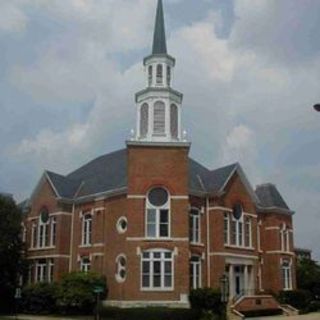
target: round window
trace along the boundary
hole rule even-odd
[[[148,199],[151,204],[158,207],[163,206],[168,202],[168,197],[169,199],[168,193],[165,189],[161,188],[154,188],[149,192]]]
[[[234,205],[233,210],[233,215],[235,219],[239,220],[241,218],[243,210],[241,205],[242,204],[238,203]]]
[[[121,217],[121,219],[120,217],[117,223],[117,229],[119,233],[125,233],[127,231],[128,223],[126,218],[125,217]]]

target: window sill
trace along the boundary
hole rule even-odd
[[[40,247],[30,248],[29,251],[39,251],[52,250],[56,248],[56,246],[50,246],[46,247]]]
[[[205,245],[203,243],[191,242],[190,241],[190,245],[193,246],[205,247]]]
[[[246,250],[253,251],[256,249],[253,247],[248,247],[233,245],[224,245],[225,248],[237,249],[242,250]]]
[[[94,246],[91,244],[87,244],[89,245],[80,245],[77,247],[82,248],[91,248]]]
[[[174,291],[174,288],[141,288],[140,291],[145,292],[170,292]]]

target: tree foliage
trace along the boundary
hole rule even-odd
[[[21,238],[21,231],[22,213],[17,206],[12,198],[0,194],[0,275],[0,312],[8,312],[13,305],[15,289],[18,284],[18,274],[22,273],[24,265],[22,257],[23,246]]]
[[[73,272],[64,276],[59,284],[58,289],[57,298],[57,302],[61,310],[66,313],[77,314],[75,313],[85,314],[89,314],[93,311],[96,301],[96,295],[93,290],[97,287],[101,287],[104,292],[101,298],[105,298],[106,294],[106,279],[103,277],[95,273]]]
[[[320,267],[315,261],[308,259],[304,259],[300,261],[299,260],[297,267],[297,285],[299,289],[302,289],[310,291],[312,295],[314,300],[320,300]]]
[[[49,314],[56,313],[58,309],[56,301],[57,301],[57,285],[49,283],[38,283],[34,284],[28,285],[22,289],[22,298],[20,302],[19,309],[22,313],[39,314]]]

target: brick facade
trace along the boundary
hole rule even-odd
[[[31,202],[31,210],[26,218],[28,255],[31,262],[30,281],[36,282],[36,265],[38,260],[53,259],[53,280],[59,280],[64,273],[81,269],[81,259],[87,256],[90,262],[90,269],[106,276],[109,290],[109,300],[114,304],[127,304],[162,302],[166,304],[170,302],[186,305],[186,298],[190,291],[190,258],[195,255],[201,259],[201,286],[220,287],[220,276],[229,272],[230,264],[242,265],[250,271],[252,282],[251,286],[255,294],[263,294],[283,290],[283,278],[281,266],[284,258],[291,262],[292,288],[295,289],[295,259],[293,247],[292,216],[287,213],[277,212],[265,212],[257,207],[240,175],[236,171],[228,182],[222,195],[190,195],[188,188],[188,147],[165,147],[127,146],[128,162],[128,191],[120,195],[100,198],[71,205],[61,202],[56,195],[49,179],[45,175],[36,189]],[[141,287],[141,255],[145,250],[162,248],[173,252],[173,290],[144,291]],[[170,217],[170,239],[146,239],[146,199],[149,189],[160,185],[168,190],[171,198]],[[224,243],[224,221],[226,212],[232,213],[234,203],[242,203],[243,214],[251,218],[251,247],[247,248]],[[50,218],[56,217],[56,238],[55,245],[42,248],[32,245],[32,225],[38,223],[43,208],[48,208]],[[191,208],[198,208],[200,213],[200,238],[198,243],[191,243],[189,237],[190,222],[189,213]],[[88,212],[92,217],[92,229],[90,245],[83,245],[83,217]],[[116,277],[116,260],[119,255],[126,256],[126,280],[120,283]],[[281,229],[285,223],[289,233],[289,247],[285,252],[281,246]],[[121,217],[127,218],[127,230],[123,233],[118,232],[117,223]]]

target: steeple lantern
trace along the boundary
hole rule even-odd
[[[166,35],[165,30],[163,7],[162,0],[158,0],[155,24],[153,40],[152,53],[144,59],[145,74],[146,80],[146,88],[136,94],[137,112],[137,128],[134,140],[138,142],[164,142],[168,143],[175,142],[184,142],[181,130],[181,106],[183,98],[182,94],[172,88],[173,71],[175,66],[175,59],[167,53]]]

